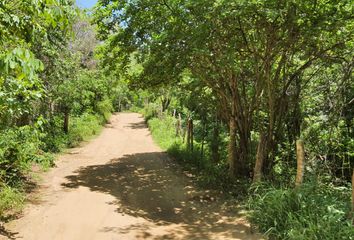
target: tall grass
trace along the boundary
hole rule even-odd
[[[262,185],[254,186],[251,190],[248,205],[250,212],[249,217],[250,221],[256,224],[261,232],[265,232],[271,239],[279,239],[298,240],[302,239],[317,240],[347,240],[354,239],[354,228],[349,217],[350,209],[350,189],[345,187],[337,187],[311,182],[304,185],[298,188],[276,188],[264,183]]]
[[[67,136],[67,144],[69,147],[73,147],[77,146],[80,142],[87,140],[89,140],[90,137],[95,135],[99,133],[102,128],[102,124],[106,121],[106,117],[108,117],[108,113],[106,113],[106,115],[103,119],[102,117],[98,115],[94,115],[86,113],[79,117],[73,117],[71,122],[70,123],[69,133]]]
[[[25,199],[25,196],[23,192],[17,188],[11,187],[5,185],[1,187],[0,196],[0,222],[4,216],[5,218],[5,212],[12,210],[10,211],[12,212],[16,212],[20,211],[23,207]]]
[[[163,150],[167,151],[172,147],[178,145],[176,146],[181,146],[182,144],[182,138],[176,136],[175,127],[176,121],[173,117],[167,116],[163,116],[165,117],[161,119],[157,118],[152,118],[148,121],[148,125],[152,133],[152,136],[155,141]]]

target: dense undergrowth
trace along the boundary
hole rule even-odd
[[[147,115],[148,117],[148,124],[154,139],[162,149],[167,151],[173,157],[180,162],[182,166],[194,172],[199,183],[206,186],[223,190],[231,196],[240,198],[248,211],[249,220],[263,233],[271,239],[287,239],[291,240],[310,239],[354,239],[354,229],[352,226],[350,216],[350,186],[344,187],[339,187],[329,183],[325,184],[321,182],[323,180],[310,180],[298,188],[294,188],[292,185],[282,184],[273,185],[275,183],[265,182],[255,185],[251,185],[249,181],[232,180],[227,175],[227,164],[223,161],[217,164],[211,164],[207,154],[202,157],[200,154],[200,144],[195,141],[195,148],[193,152],[187,150],[186,145],[181,137],[176,137],[175,128],[176,121],[173,117],[167,116],[160,118]]]
[[[338,187],[328,184],[323,184],[316,181],[303,184],[300,188],[293,188],[285,187],[281,188],[272,186],[270,183],[263,183],[262,185],[254,186],[250,191],[248,203],[249,214],[249,218],[251,222],[258,226],[260,231],[266,234],[271,239],[290,239],[288,240],[308,239],[345,240],[354,239],[354,229],[349,215],[350,211],[350,186],[346,187]]]

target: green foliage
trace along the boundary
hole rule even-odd
[[[98,134],[100,132],[102,123],[104,121],[101,116],[99,116],[85,113],[81,116],[72,118],[69,129],[69,133],[67,137],[67,143],[69,147],[74,147],[78,145],[81,141],[87,140],[94,135]]]
[[[250,212],[250,221],[258,225],[261,232],[265,232],[271,239],[297,239],[332,239],[334,240],[341,239],[345,240],[354,238],[354,229],[349,217],[350,209],[350,189],[345,187],[337,187],[315,183],[309,183],[305,184],[299,188],[274,188],[268,183],[262,183],[264,184],[253,186],[250,191],[250,197],[248,205]]]
[[[9,125],[13,124],[13,120],[30,111],[32,103],[40,98],[43,92],[43,87],[38,75],[43,69],[43,64],[38,58],[33,50],[33,46],[37,43],[48,43],[56,37],[49,39],[49,32],[56,30],[64,36],[74,13],[71,6],[71,1],[46,0],[30,1],[6,0],[0,2],[0,100],[0,112],[1,120],[0,128],[3,123]]]
[[[152,133],[153,138],[163,150],[167,150],[176,144],[177,145],[181,145],[182,143],[182,139],[176,137],[175,127],[176,121],[176,120],[169,116],[163,116],[165,117],[161,120],[158,118],[153,118],[148,121],[148,125]]]
[[[37,129],[27,126],[14,129],[6,130],[0,133],[0,183],[4,183],[12,185],[16,185],[24,176],[30,168],[33,163],[43,164],[47,165],[52,160],[49,156],[44,154],[40,149],[42,144],[40,140],[40,133]]]
[[[111,116],[112,111],[114,110],[113,108],[112,101],[109,99],[107,98],[101,101],[97,102],[97,113],[104,117],[105,122],[108,122]]]
[[[140,112],[144,115],[144,119],[145,118],[147,122],[148,121],[151,119],[156,118],[158,115],[159,107],[160,107],[157,103],[153,102],[154,103],[149,103],[149,105],[145,106]],[[151,127],[152,127],[156,124],[152,123],[151,122]]]
[[[12,188],[8,186],[4,185],[6,186],[1,186],[0,191],[0,221],[4,215],[4,213],[11,210],[12,212],[16,212],[22,209],[24,204],[25,198],[24,193],[19,190],[16,188]]]

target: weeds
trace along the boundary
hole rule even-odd
[[[299,188],[275,188],[265,183],[255,186],[251,188],[248,206],[250,212],[249,219],[258,226],[260,231],[266,233],[270,239],[287,239],[291,240],[310,239],[322,239],[345,240],[354,239],[354,229],[351,224],[351,220],[347,217],[350,210],[350,193],[349,189],[336,187],[313,182],[305,184]]]
[[[0,196],[0,222],[3,216],[4,218],[4,213],[10,210],[13,212],[17,212],[21,210],[23,207],[25,197],[24,193],[17,188],[11,187],[5,185],[1,187]]]

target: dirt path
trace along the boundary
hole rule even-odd
[[[70,154],[62,155],[58,161],[57,166],[45,175],[38,194],[38,198],[27,206],[23,217],[6,225],[13,239],[50,240],[91,240],[160,239],[261,239],[257,236],[248,234],[249,229],[245,220],[239,217],[235,217],[236,213],[228,206],[223,205],[222,196],[206,191],[197,190],[190,179],[154,143],[140,115],[131,112],[112,116],[112,122],[103,131],[100,136],[82,148],[73,149]]]

